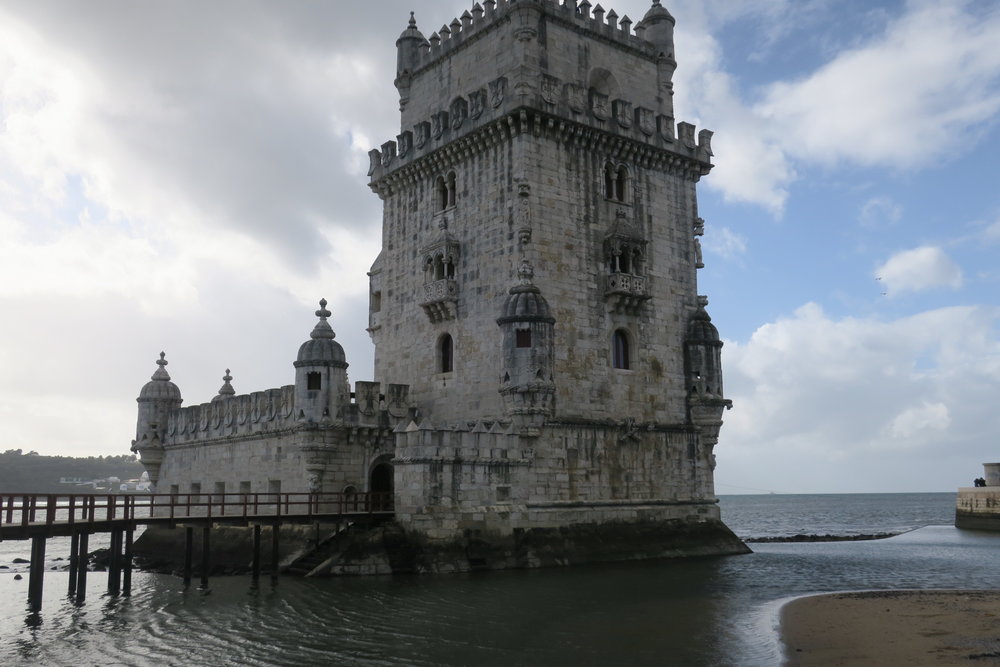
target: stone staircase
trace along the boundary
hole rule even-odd
[[[307,577],[319,574],[323,571],[328,571],[329,567],[351,542],[359,530],[353,522],[346,522],[322,539],[317,546],[303,554],[286,567],[284,571],[290,574]],[[364,526],[359,529],[364,531]]]

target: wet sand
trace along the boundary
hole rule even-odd
[[[979,591],[926,590],[922,591],[880,591],[830,594],[795,599],[781,609],[781,633],[787,666],[877,665],[1000,665],[1000,590]]]

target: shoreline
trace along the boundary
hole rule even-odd
[[[979,590],[932,589],[928,590],[896,590],[829,593],[796,598],[784,604],[779,611],[779,635],[783,651],[783,664],[789,667],[801,667],[842,664],[859,665],[972,663],[982,665],[1000,665],[1000,590]]]

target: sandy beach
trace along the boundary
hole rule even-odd
[[[785,605],[781,611],[781,636],[785,648],[786,666],[870,665],[1000,665],[1000,590],[978,591],[944,590],[906,590],[841,593],[800,598]]]

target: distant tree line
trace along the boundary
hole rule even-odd
[[[63,456],[43,456],[34,451],[23,453],[21,449],[10,449],[0,454],[0,495],[19,493],[81,493],[94,492],[91,488],[59,483],[61,478],[78,478],[86,481],[116,477],[123,481],[140,477],[144,469],[133,454],[110,456],[73,457]]]

